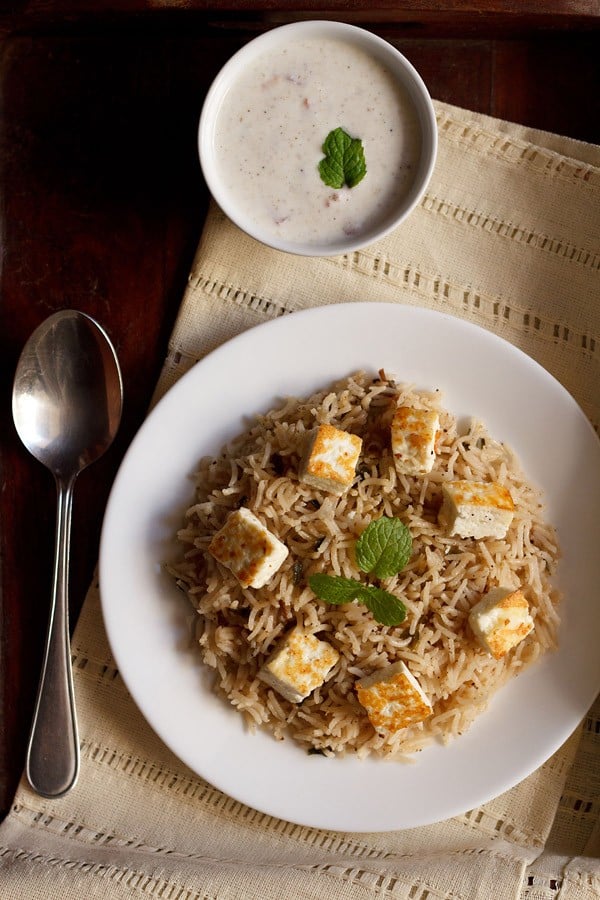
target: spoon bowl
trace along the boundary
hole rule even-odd
[[[79,771],[79,747],[71,665],[68,617],[68,576],[73,485],[79,473],[103,454],[112,442],[119,426],[122,409],[122,380],[117,356],[106,333],[92,318],[78,311],[62,310],[49,317],[31,335],[20,356],[14,379],[12,405],[14,423],[20,438],[31,454],[54,474],[57,490],[56,544],[51,604],[44,658],[26,761],[27,777],[34,790],[46,797],[61,797],[75,785]]]

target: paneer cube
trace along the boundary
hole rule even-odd
[[[286,699],[293,703],[300,703],[325,681],[330,672],[339,660],[339,653],[334,647],[297,627],[290,632],[282,643],[267,660],[259,672],[258,677]]]
[[[500,659],[527,636],[534,629],[534,623],[529,611],[527,600],[520,589],[516,590],[509,588],[497,587],[489,591],[472,609],[469,615],[469,624],[482,647],[496,659]]]
[[[423,475],[431,471],[435,461],[435,447],[436,439],[439,429],[439,415],[437,411],[416,409],[408,406],[401,406],[396,409],[391,425],[391,444],[395,465],[398,473],[409,475]]]
[[[404,663],[400,661],[359,680],[356,685],[357,695],[360,703],[366,710],[372,725],[377,731],[390,734],[422,721],[432,713],[432,705],[415,678]]]
[[[313,487],[341,495],[353,482],[362,444],[361,438],[353,434],[340,430],[329,424],[322,424],[313,431],[309,438],[300,464],[299,477],[302,482]]]
[[[278,538],[271,534],[255,515],[248,508],[243,507],[229,514],[225,524],[214,536],[208,548],[213,557],[232,572],[243,587],[259,588],[264,586],[278,570],[288,555],[288,549]]]
[[[514,513],[514,506],[512,498],[506,487],[494,482],[487,483],[461,480],[442,484],[443,503],[439,515],[439,523],[446,527],[448,534],[463,537],[483,538],[487,537],[504,538],[512,521]]]

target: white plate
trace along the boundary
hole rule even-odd
[[[100,561],[102,607],[110,643],[122,677],[146,719],[171,750],[196,773],[231,796],[263,812],[301,824],[344,831],[382,831],[418,826],[459,814],[507,790],[542,764],[576,728],[600,688],[600,605],[596,597],[600,580],[600,444],[579,406],[554,378],[518,349],[484,330],[447,315],[397,305],[356,303],[329,306],[290,315],[248,331],[203,359],[170,390],[144,423],[122,463],[109,500],[102,535]],[[187,601],[161,571],[161,562],[173,552],[173,534],[192,493],[190,477],[200,456],[218,451],[225,440],[242,431],[249,415],[266,411],[285,395],[304,395],[361,367],[376,372],[381,367],[418,386],[443,389],[445,406],[455,414],[482,417],[495,437],[513,445],[530,479],[544,488],[549,518],[558,527],[563,556],[558,578],[565,593],[559,649],[503,688],[467,733],[447,747],[435,745],[418,754],[414,764],[309,755],[290,741],[279,743],[267,734],[248,734],[238,713],[210,693],[205,670],[189,640],[191,614]]]

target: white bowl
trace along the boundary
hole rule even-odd
[[[347,253],[377,241],[399,225],[420,201],[433,172],[437,150],[437,130],[432,100],[419,74],[408,60],[387,41],[361,28],[332,21],[306,21],[275,28],[250,41],[225,64],[209,89],[201,113],[198,138],[201,167],[210,192],[225,214],[247,234],[276,249],[307,256],[327,256]],[[363,142],[368,173],[357,187],[329,188],[321,181],[318,165],[326,135],[339,126]],[[395,91],[388,114],[383,115],[381,102],[360,92],[371,90],[380,77],[384,93]],[[407,143],[409,134],[417,134],[408,159],[400,164],[400,149],[390,131]],[[277,155],[277,132],[284,133],[278,162],[286,164],[281,177],[274,175],[276,163],[271,163],[270,154]],[[309,69],[305,54],[316,49],[322,56]],[[382,208],[370,209],[363,220],[361,205],[372,206],[378,201]],[[394,168],[385,172],[387,161],[397,154]],[[376,67],[365,79],[366,65]],[[362,73],[363,77],[353,86],[352,78]],[[381,162],[376,159],[379,146],[383,149]],[[297,117],[298,129],[288,116]],[[243,177],[235,184],[238,168]],[[243,87],[244,74],[251,84]],[[246,119],[247,107],[254,112]]]

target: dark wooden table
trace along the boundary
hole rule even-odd
[[[76,485],[71,568],[71,620],[74,625],[94,569],[104,507],[118,464],[144,416],[160,368],[205,216],[207,197],[196,156],[196,128],[203,97],[218,68],[239,47],[261,30],[300,18],[332,18],[364,25],[390,40],[417,66],[435,98],[489,114],[600,144],[600,0],[494,0],[335,2],[181,2],[151,4],[149,0],[13,2],[0,1],[1,81],[0,185],[2,229],[0,330],[2,490],[0,496],[0,820],[8,811],[23,765],[45,634],[53,557],[55,502],[53,479],[21,446],[12,425],[10,407],[12,380],[18,355],[30,332],[50,313],[64,307],[77,308],[97,318],[111,334],[122,364],[126,400],[121,431],[109,454],[81,475]]]

